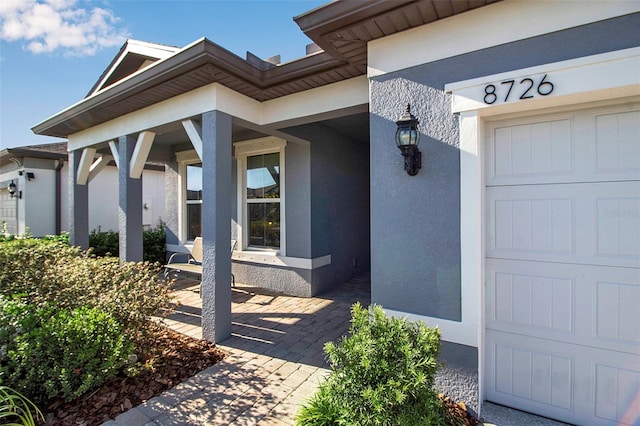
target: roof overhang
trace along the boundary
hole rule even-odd
[[[264,101],[344,80],[365,74],[366,67],[352,65],[344,61],[334,59],[329,54],[321,52],[265,70],[259,68],[207,39],[201,39],[167,58],[159,61],[88,97],[33,127],[33,131],[38,134],[65,138],[82,130],[212,83],[219,83],[239,93],[259,101]]]
[[[326,52],[332,56],[355,65],[367,65],[367,42],[387,36],[490,4],[501,0],[471,0],[467,1],[451,0],[372,0],[370,1],[336,1],[319,7],[294,18],[301,30]]]
[[[302,30],[324,50],[281,65],[264,67],[254,61],[243,59],[205,38],[199,40],[103,89],[36,125],[31,129],[37,134],[66,138],[74,134],[138,110],[213,83],[218,83],[236,92],[260,102],[271,100],[367,74],[367,42],[486,5],[500,0],[470,0],[463,2],[455,0],[374,0],[364,2],[348,1],[335,1],[294,18]]]

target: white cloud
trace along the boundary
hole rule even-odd
[[[88,56],[93,55],[99,50],[103,48],[121,45],[128,35],[124,30],[118,27],[119,19],[109,10],[98,7],[81,8],[76,0],[1,0],[0,5],[0,38],[10,42],[24,42],[24,48],[35,54],[45,53],[60,52],[65,55],[80,56]]]

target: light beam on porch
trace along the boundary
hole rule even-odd
[[[231,262],[229,248],[231,233],[232,174],[231,170],[232,156],[232,117],[220,111],[212,111],[202,114],[202,179],[203,185],[202,220],[203,254],[202,294],[202,317],[203,337],[210,341],[219,342],[231,336]]]
[[[91,165],[89,169],[88,182],[91,182],[104,168],[113,158],[111,155],[103,155],[95,160]]]
[[[78,166],[76,181],[77,185],[86,185],[88,180],[91,166],[97,149],[90,147],[89,148],[85,148],[82,152]]]
[[[200,160],[202,161],[203,155],[202,149],[203,144],[202,139],[202,128],[196,123],[192,120],[183,120],[182,124]]]
[[[114,141],[109,141],[108,144],[115,163],[117,168],[119,168],[119,151],[117,143]]]
[[[139,134],[131,160],[130,171],[130,177],[136,179],[140,179],[155,137],[155,132],[144,131]]]

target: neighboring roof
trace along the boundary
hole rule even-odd
[[[276,66],[264,64],[248,53],[246,61],[204,37],[162,59],[141,63],[139,55],[130,57],[129,53],[138,42],[127,42],[87,98],[34,126],[32,130],[37,134],[66,138],[72,134],[209,84],[218,83],[255,100],[264,101],[296,93],[348,79],[365,74],[367,66],[367,41],[382,37],[491,3],[499,0],[396,0],[392,1],[374,0],[365,2],[340,0],[326,5],[294,18],[302,30],[318,45],[325,50]],[[151,50],[169,48],[147,43]]]
[[[55,159],[67,161],[68,159],[67,142],[63,142],[25,146],[0,150],[0,164],[4,164],[10,162],[12,158],[20,158],[29,157],[34,158]],[[156,161],[147,161],[145,165],[145,169],[164,171],[164,163]],[[116,165],[113,161],[109,165]]]
[[[164,59],[170,56],[181,49],[177,47],[151,43],[129,39],[123,45],[118,53],[96,82],[87,95],[88,97],[100,90],[111,85],[159,60]]]
[[[68,156],[67,149],[67,142],[60,142],[56,143],[25,146],[13,148],[8,148],[0,151],[0,163],[4,163],[9,162],[11,158],[25,157],[66,160]]]

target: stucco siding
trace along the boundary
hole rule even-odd
[[[299,137],[310,141],[311,211],[311,253],[313,258],[331,255],[331,265],[313,271],[313,282],[314,294],[324,291],[370,269],[369,189],[368,184],[369,174],[368,153],[368,141],[356,141],[321,124],[317,123],[288,129],[286,131]]]
[[[632,14],[449,58],[372,78],[370,82],[371,98],[370,105],[371,153],[372,301],[394,310],[456,321],[461,321],[460,255],[460,154],[458,148],[458,117],[451,113],[451,99],[443,90],[445,84],[516,69],[631,47],[637,44],[640,33],[640,14]],[[403,171],[401,154],[394,144],[395,122],[407,103],[411,103],[412,111],[420,121],[423,168],[417,176],[411,178]]]

